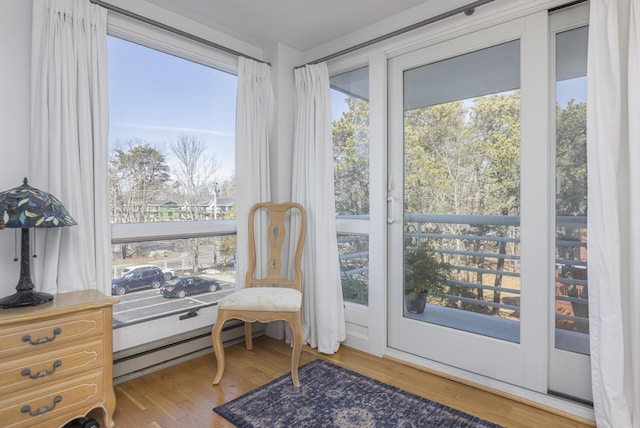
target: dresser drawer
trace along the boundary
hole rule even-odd
[[[3,428],[18,427],[29,427],[67,413],[72,412],[76,409],[88,408],[101,402],[103,393],[102,373],[99,369],[87,375],[71,377],[67,381],[59,382],[44,388],[29,389],[19,394],[13,394],[9,397],[0,398],[0,419]]]
[[[10,326],[0,331],[0,360],[10,356],[37,350],[41,352],[61,344],[101,335],[103,331],[103,316],[102,311],[92,311],[63,316],[53,319],[45,320],[25,325]]]
[[[91,340],[76,344],[62,345],[52,348],[46,352],[33,354],[19,359],[8,358],[0,362],[0,396],[11,392],[42,385],[47,382],[57,382],[68,376],[101,367],[103,363],[103,345],[101,340]]]

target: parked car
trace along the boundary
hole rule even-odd
[[[122,295],[128,292],[146,288],[159,289],[164,282],[165,277],[163,271],[158,267],[153,266],[136,269],[126,274],[121,278],[112,280],[112,295]]]
[[[140,265],[132,265],[124,267],[122,271],[121,277],[123,277],[127,274],[135,270],[148,268],[157,267],[156,265],[142,264]],[[175,271],[170,269],[162,269],[164,276],[164,281],[168,281],[175,277]]]
[[[235,266],[235,257],[230,257],[232,258],[226,258],[221,261],[218,262],[214,260],[214,265],[213,263],[214,268],[218,268],[218,269],[226,267],[231,267]]]
[[[163,296],[167,298],[174,297],[183,298],[187,295],[220,290],[221,286],[218,281],[197,276],[186,276],[184,277],[175,278],[163,285],[161,291]]]

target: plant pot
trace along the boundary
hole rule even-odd
[[[424,312],[426,303],[426,298],[423,294],[413,299],[406,295],[404,297],[405,306],[408,312],[415,314],[420,314]]]

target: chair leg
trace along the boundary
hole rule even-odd
[[[252,323],[250,322],[245,322],[244,326],[245,338],[246,349],[250,351],[253,349],[252,340]]]
[[[301,324],[301,320],[299,319],[291,323],[292,330],[293,334],[293,346],[291,366],[292,380],[294,387],[300,387],[300,383],[298,374],[298,370],[299,364],[302,348],[303,334]]]
[[[223,374],[225,366],[224,347],[223,349],[221,333],[222,335],[222,328],[226,320],[222,318],[219,312],[218,318],[212,330],[212,342],[215,355],[217,363],[217,372],[212,384],[216,385],[219,384]]]

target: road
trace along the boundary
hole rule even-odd
[[[228,274],[222,273],[218,274],[202,274],[201,276],[217,280],[222,286],[221,290],[191,295],[184,298],[164,298],[160,291],[151,289],[132,292],[121,296],[115,296],[120,303],[114,305],[113,322],[114,328],[128,324],[146,321],[176,313],[182,313],[198,307],[212,305],[223,297],[233,292],[235,285],[234,277]]]

